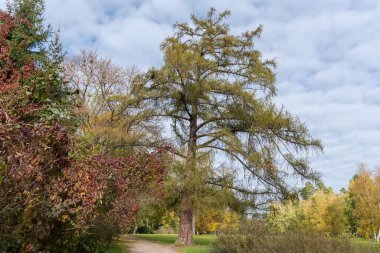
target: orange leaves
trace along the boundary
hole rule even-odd
[[[40,161],[36,158],[32,160],[31,163],[32,166],[37,166],[39,162]]]

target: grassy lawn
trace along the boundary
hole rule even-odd
[[[206,253],[210,251],[212,244],[217,238],[216,236],[212,235],[202,235],[198,236],[194,236],[194,246],[178,247],[180,253]],[[177,239],[177,235],[173,234],[139,234],[134,236],[141,239],[166,244],[174,244]],[[352,238],[354,239],[350,239],[353,243],[357,245],[364,250],[370,248],[378,248],[380,253],[380,243],[374,242],[373,240],[369,240],[357,238]],[[123,251],[110,251],[110,253],[120,253]]]
[[[121,243],[116,243],[118,242],[114,243],[107,249],[106,253],[128,253],[125,248]]]
[[[199,245],[193,245],[195,246],[191,246],[181,247],[180,250],[181,253],[206,253],[210,251],[211,250],[211,246]]]
[[[372,240],[359,238],[354,238],[350,239],[352,242],[362,248],[378,248],[380,251],[380,242],[376,242]]]
[[[212,243],[217,239],[217,237],[213,235],[198,235],[194,236],[194,246],[179,247],[179,251],[182,253],[204,253],[208,252],[211,248]],[[166,244],[174,244],[177,239],[177,235],[175,234],[139,234],[137,235],[133,235],[135,236],[142,239]]]

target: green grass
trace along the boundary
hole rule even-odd
[[[379,248],[380,250],[380,242],[376,242],[372,240],[359,238],[354,238],[350,239],[353,243],[362,248]]]
[[[194,245],[192,246],[179,247],[180,252],[183,253],[205,253],[210,251],[212,243],[218,238],[214,235],[197,235],[193,237],[194,241]],[[138,238],[164,244],[174,244],[177,239],[177,235],[175,234],[140,234],[136,235],[133,235]]]
[[[194,245],[192,246],[178,247],[180,253],[206,253],[210,251],[213,243],[217,238],[217,236],[211,235],[195,235],[194,238]],[[139,234],[133,236],[142,239],[164,244],[174,244],[177,239],[177,234]],[[350,239],[355,244],[364,249],[369,248],[380,248],[380,243],[374,242],[373,240],[369,240],[357,238]],[[111,251],[108,253],[119,253],[119,251]]]
[[[191,246],[181,247],[180,250],[181,253],[206,253],[210,251],[211,250],[211,246],[199,245],[193,245],[195,246]]]
[[[127,253],[127,251],[124,246],[120,243],[116,243],[118,242],[114,243],[106,250],[106,253]]]

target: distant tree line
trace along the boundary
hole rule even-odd
[[[300,230],[304,230],[321,233],[327,236],[335,236],[350,235],[365,238],[370,238],[379,241],[380,237],[380,171],[370,171],[365,164],[361,164],[358,173],[351,179],[347,190],[343,188],[339,193],[335,193],[331,188],[327,188],[320,184],[316,188],[309,182],[300,192],[299,199],[291,201],[273,203],[271,206],[266,218],[266,222],[271,229],[282,232]]]

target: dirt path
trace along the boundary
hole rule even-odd
[[[129,253],[178,253],[178,252],[173,245],[165,245],[142,240],[127,236],[124,236],[121,238],[125,243]]]

